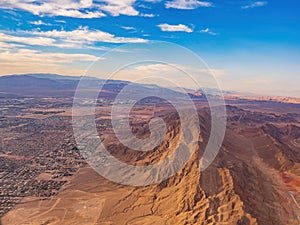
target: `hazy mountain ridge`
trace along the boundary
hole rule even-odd
[[[143,89],[151,89],[155,93],[163,91],[167,92],[171,91],[170,94],[181,93],[175,89],[173,90],[155,85],[149,84],[140,84],[127,81],[117,80],[110,80],[106,81],[95,77],[83,76],[69,76],[54,74],[21,74],[17,75],[0,76],[0,96],[9,96],[13,95],[18,96],[38,96],[42,97],[53,96],[73,97],[78,84],[82,78],[87,88],[98,88],[98,84],[104,85],[104,89],[110,92],[117,92],[125,86],[129,84],[133,85],[139,91],[143,91]],[[230,101],[259,101],[300,104],[300,98],[276,96],[264,96],[249,94],[245,94],[228,91],[223,91],[225,99],[230,103]],[[200,90],[196,91],[185,89],[192,99],[205,99],[205,94],[214,95],[219,95],[220,91],[215,89],[205,88],[205,90]]]
[[[81,83],[81,87],[86,88],[87,91],[93,91],[99,88],[100,85],[103,85],[102,90],[106,92],[104,97],[115,97],[126,85],[130,85],[134,88],[130,88],[130,94],[143,93],[151,93],[155,96],[161,93],[174,96],[181,96],[182,93],[169,89],[150,84],[140,84],[127,81],[117,80],[107,80],[107,81],[93,77],[67,76],[63,76],[55,74],[23,74],[19,75],[0,76],[0,96],[13,96],[44,97],[73,97],[80,81]]]

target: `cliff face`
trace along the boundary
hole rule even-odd
[[[198,163],[209,132],[209,118],[207,113],[201,113],[202,129],[201,142],[199,142],[199,150],[187,164],[187,165],[174,176],[160,184],[148,187],[135,189],[123,200],[116,205],[119,217],[113,213],[102,218],[97,222],[101,224],[107,221],[113,221],[113,224],[248,224],[278,225],[283,224],[299,224],[300,212],[297,202],[300,198],[299,186],[300,182],[299,165],[300,160],[299,153],[299,139],[297,122],[291,120],[290,116],[261,113],[257,114],[232,107],[228,107],[228,128],[223,145],[220,152],[212,165],[203,172],[199,172]],[[284,127],[282,121],[289,123]],[[127,217],[126,223],[122,222]]]
[[[210,132],[208,111],[204,110],[200,113],[201,133],[197,150],[190,160],[180,171],[170,178],[158,184],[140,188],[122,186],[111,183],[90,170],[76,174],[56,198],[61,200],[56,205],[47,203],[48,211],[34,214],[30,221],[43,221],[52,224],[76,224],[73,220],[86,222],[83,224],[126,224],[134,225],[151,224],[155,225],[166,224],[174,225],[193,224],[201,225],[228,224],[248,225],[252,224],[267,225],[298,225],[300,221],[300,167],[300,150],[299,121],[291,119],[289,115],[275,115],[261,112],[257,114],[234,107],[228,107],[228,126],[224,141],[220,151],[213,163],[201,173],[198,166]],[[140,155],[115,143],[113,138],[106,143],[110,150],[116,157],[132,164],[138,160],[140,164],[154,164],[172,152],[178,141],[179,129],[178,118],[173,115],[166,119],[170,122],[166,138],[160,146],[154,151]],[[6,215],[4,222],[17,215],[22,210],[23,221],[28,219],[36,207],[29,203],[24,203]],[[94,223],[88,223],[83,219],[92,215],[88,213],[84,216],[86,208],[79,208],[83,205],[92,212],[98,207],[101,212],[94,214]],[[56,220],[49,220],[49,209],[56,210],[67,209],[68,213],[63,216],[55,215]],[[148,127],[141,129],[134,129],[140,137],[146,136]],[[74,204],[66,203],[71,196]]]

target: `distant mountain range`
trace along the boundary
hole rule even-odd
[[[55,74],[21,74],[19,75],[14,75],[0,76],[0,97],[11,96],[15,96],[42,97],[73,97],[79,82],[83,78],[80,76],[66,76]],[[154,96],[158,96],[162,93],[180,97],[183,94],[179,91],[162,87],[152,84],[140,84],[127,81],[117,80],[110,80],[106,81],[95,77],[84,77],[84,86],[88,89],[98,89],[100,84],[102,85],[106,96],[111,95],[115,96],[119,91],[129,84],[134,86],[134,89],[131,89],[131,94],[144,93],[150,93]],[[250,94],[246,94],[228,91],[223,91],[225,99],[229,101],[234,100],[266,101],[300,104],[300,99],[292,97],[270,96],[265,96]],[[192,99],[206,99],[203,90],[197,90],[197,91],[186,89],[185,91],[189,94]],[[216,89],[205,88],[205,94],[215,95],[220,92],[215,90]]]
[[[7,94],[19,96],[57,96],[61,95],[65,96],[75,92],[74,91],[78,83],[78,80],[70,79],[63,79],[62,77],[55,75],[46,75],[43,78],[42,75],[34,74],[27,74],[25,75],[16,75],[4,76],[0,77],[0,93],[3,95]],[[59,77],[62,79],[57,79]]]
[[[17,96],[40,97],[73,97],[80,80],[83,78],[79,76],[63,76],[55,74],[22,74],[20,75],[16,75],[0,76],[0,97],[7,96]],[[99,85],[103,85],[103,91],[107,97],[108,94],[114,96],[122,90],[125,86],[130,84],[135,88],[130,89],[132,95],[139,93],[150,93],[154,96],[159,96],[161,93],[168,94],[172,96],[182,96],[182,93],[166,88],[160,87],[156,85],[143,84],[133,83],[128,81],[116,80],[109,80],[107,81],[93,77],[84,77],[84,86],[88,90],[94,90],[99,88]],[[192,98],[201,98],[201,96],[194,95],[191,93]]]

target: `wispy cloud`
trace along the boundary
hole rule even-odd
[[[19,9],[30,12],[35,15],[44,16],[62,16],[80,18],[97,18],[105,16],[103,12],[99,10],[92,10],[93,2],[92,0],[83,0],[79,1],[65,0],[61,1],[57,0],[48,0],[44,1],[40,0],[35,1],[29,0],[7,0],[5,1],[1,1],[0,8],[15,9]]]
[[[136,0],[104,0],[100,2],[104,2],[106,4],[96,4],[96,8],[97,7],[109,13],[114,16],[124,15],[135,16],[139,15],[139,13],[133,6]]]
[[[35,50],[29,49],[21,48],[16,51],[8,51],[0,52],[0,65],[1,69],[0,74],[4,75],[5,74],[23,73],[34,72],[47,72],[65,74],[71,74],[78,75],[83,74],[86,65],[81,66],[81,63],[86,63],[88,64],[95,60],[99,60],[99,58],[93,55],[87,54],[69,54],[63,53],[43,52]],[[76,62],[76,69],[72,69],[69,65]]]
[[[151,18],[157,16],[154,14],[150,14],[140,13],[139,15],[142,17],[146,17]]]
[[[4,42],[0,42],[0,51],[8,51],[13,49],[17,49],[22,47],[26,47],[24,45],[20,44],[8,43]]]
[[[127,30],[136,31],[136,28],[129,26],[122,26],[123,29]]]
[[[218,35],[220,34],[212,31],[208,28],[198,31],[201,33],[206,33],[212,35]]]
[[[41,25],[50,26],[53,24],[42,22],[44,21],[39,20],[37,21],[30,21],[29,23],[34,25],[38,25],[36,26]]]
[[[146,2],[157,3],[163,1],[161,0],[143,0]]]
[[[148,40],[142,38],[126,37],[118,37],[112,34],[103,31],[97,30],[91,30],[87,27],[80,27],[77,29],[69,31],[61,30],[39,31],[40,30],[32,31],[25,31],[12,33],[0,32],[0,42],[11,43],[15,43],[28,45],[45,46],[49,46],[63,48],[72,48],[77,49],[86,48],[95,49],[94,44],[99,43],[144,43],[148,41]]]
[[[251,4],[240,7],[243,9],[247,9],[261,7],[266,5],[269,3],[266,1],[258,1],[254,2]]]
[[[87,54],[76,54],[56,53],[52,53],[47,52],[47,53],[36,50],[28,49],[24,49],[22,48],[17,50],[17,51],[12,53],[8,51],[0,53],[1,59],[2,62],[7,60],[12,61],[17,61],[16,59],[20,59],[18,61],[25,61],[23,60],[34,62],[34,61],[38,61],[42,58],[44,62],[50,62],[69,63],[75,61],[92,61],[98,59],[96,56]],[[12,57],[7,57],[4,60],[5,56],[14,56]]]
[[[53,20],[58,23],[62,23],[65,24],[67,22],[64,20]]]
[[[165,3],[166,8],[184,9],[195,9],[199,7],[211,7],[214,5],[210,2],[207,2],[195,0],[172,0],[174,1],[169,1]]]
[[[87,0],[34,0],[6,0],[0,2],[0,8],[11,9],[18,9],[30,12],[35,15],[44,16],[61,16],[77,18],[98,18],[106,16],[105,12],[113,16],[125,15],[134,16],[140,15],[139,12],[133,7],[136,0],[103,0],[99,1]]]
[[[142,4],[135,4],[139,1],[135,0],[33,0],[6,0],[0,2],[0,8],[7,9],[11,10],[16,9],[27,11],[35,15],[42,16],[60,16],[78,18],[85,18],[87,19],[104,17],[108,15],[115,16],[123,15],[132,16],[151,17],[155,17],[156,15],[152,13],[141,13],[134,7],[138,6],[147,8],[149,7]],[[194,0],[173,0],[165,3],[165,8],[186,9],[194,9],[200,7],[211,7],[213,6],[211,2],[202,1]],[[162,1],[160,0],[145,0],[145,2],[152,3],[157,3]]]
[[[193,29],[185,25],[181,24],[176,25],[172,25],[165,23],[163,24],[159,24],[158,26],[162,31],[171,32],[185,32],[189,33],[193,32]]]
[[[218,76],[222,76],[226,74],[226,73],[224,70],[220,69],[209,69],[199,68],[191,66],[186,65],[174,64],[170,65],[164,64],[150,64],[148,65],[140,65],[134,68],[135,70],[140,71],[147,72],[152,75],[163,72],[171,72],[175,70],[176,70],[181,73],[183,71],[189,72],[195,74],[195,73],[202,74],[200,73],[207,74],[213,74]]]
[[[20,43],[29,45],[48,46],[53,46],[55,43],[55,39],[44,37],[26,36],[19,36],[11,35],[1,32],[0,33],[0,40],[1,42],[14,43]]]
[[[114,43],[143,43],[148,42],[146,39],[131,37],[130,38],[126,37],[118,37],[110,33],[99,30],[91,30],[90,31],[88,27],[78,27],[80,28],[74,30],[68,31],[62,30],[40,31],[35,31],[31,33],[38,36],[56,38],[63,40],[67,40],[69,42],[82,42],[93,43],[97,42]]]
[[[126,68],[115,75],[114,79],[127,80],[135,82],[139,82],[139,78],[144,77],[151,77],[154,79],[140,79],[144,83],[148,83],[152,84],[155,83],[159,85],[169,87],[175,84],[179,85],[181,87],[186,87],[194,89],[198,89],[199,87],[197,83],[190,80],[190,76],[186,76],[186,73],[191,75],[196,76],[203,81],[201,85],[210,87],[209,86],[211,83],[209,77],[215,75],[220,78],[226,75],[227,73],[226,71],[219,69],[211,69],[196,67],[190,65],[182,64],[146,64],[142,65],[131,66]],[[162,80],[158,78],[162,76],[164,80],[167,80],[167,82],[161,82]]]

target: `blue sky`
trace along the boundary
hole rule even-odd
[[[92,61],[110,49],[126,43],[146,43],[152,40],[159,40],[173,42],[194,51],[216,72],[216,76],[222,88],[228,90],[267,94],[300,96],[299,88],[300,80],[300,41],[300,2],[295,0],[278,1],[226,0],[222,1],[172,0],[167,1],[151,0],[126,0],[122,1],[114,0],[97,1],[87,0],[49,0],[45,1],[21,0],[5,0],[0,2],[0,57],[1,75],[21,73],[33,73],[37,72],[66,74],[71,75],[81,75]]]

